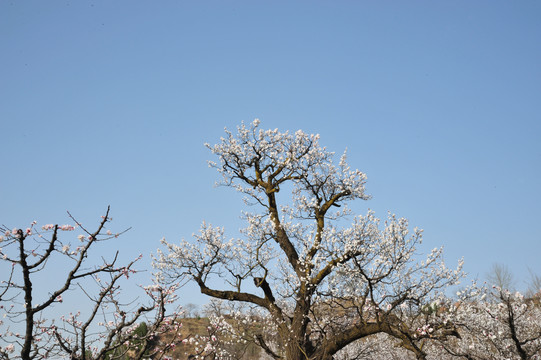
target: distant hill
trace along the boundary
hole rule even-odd
[[[199,354],[205,344],[205,340],[199,341],[198,338],[205,337],[209,338],[209,330],[210,322],[208,318],[204,317],[198,317],[196,318],[185,318],[180,320],[182,324],[180,335],[182,339],[191,338],[195,340],[177,345],[173,351],[166,354],[174,360],[182,360],[195,359],[195,355]],[[259,347],[252,343],[240,343],[230,342],[229,339],[220,338],[224,347],[227,349],[231,359],[254,360],[267,359],[266,355]],[[160,338],[160,342],[167,341],[167,336]]]

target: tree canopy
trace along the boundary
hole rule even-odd
[[[179,245],[162,240],[166,250],[157,253],[154,263],[166,280],[188,279],[197,283],[201,292],[214,298],[250,304],[264,310],[277,337],[269,339],[267,330],[254,335],[261,347],[274,359],[328,359],[352,342],[374,334],[384,333],[399,340],[401,345],[421,358],[425,355],[419,345],[419,324],[410,315],[438,299],[447,286],[457,283],[462,276],[461,261],[456,269],[448,269],[442,261],[442,249],[436,248],[422,260],[416,258],[416,247],[422,242],[422,230],[415,228],[411,230],[407,220],[390,213],[383,222],[371,211],[364,215],[354,215],[348,206],[351,201],[370,199],[365,190],[366,174],[347,165],[346,152],[337,160],[335,154],[319,144],[319,136],[307,134],[300,130],[293,133],[261,129],[257,118],[251,125],[239,125],[236,133],[228,131],[217,145],[206,145],[219,160],[210,163],[222,176],[219,184],[233,188],[245,196],[247,211],[241,212],[246,224],[239,239],[227,239],[223,228],[204,223],[194,242],[184,240]],[[433,327],[442,337],[456,333],[452,327],[442,323]],[[220,279],[219,286],[212,279]]]

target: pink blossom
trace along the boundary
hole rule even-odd
[[[10,344],[8,345],[4,348],[5,349],[3,350],[7,353],[13,353],[15,348],[13,344]]]

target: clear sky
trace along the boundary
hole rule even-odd
[[[132,226],[132,230],[109,246],[130,258],[143,252],[147,266],[163,235],[171,242],[192,236],[204,218],[234,236],[240,225],[241,197],[231,189],[212,187],[218,176],[205,162],[213,157],[203,144],[217,142],[225,127],[233,129],[241,122],[260,118],[262,127],[321,134],[321,143],[340,154],[347,146],[350,165],[368,174],[367,189],[374,199],[360,204],[363,212],[369,207],[385,218],[387,210],[410,219],[412,226],[424,227],[426,249],[444,245],[449,266],[463,256],[467,273],[483,278],[493,262],[505,263],[520,281],[528,276],[528,268],[541,275],[541,180],[541,3],[537,1],[54,1],[4,1],[0,2],[0,131],[1,135],[0,224],[24,228],[35,218],[40,224],[69,222],[66,209],[90,227],[111,204],[114,230]],[[181,295],[185,302],[207,302],[187,288]]]

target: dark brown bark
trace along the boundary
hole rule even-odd
[[[33,341],[34,317],[34,312],[32,306],[32,283],[30,277],[30,268],[26,260],[28,255],[25,252],[24,242],[25,238],[21,229],[19,229],[16,235],[19,242],[19,251],[20,265],[22,269],[23,277],[23,287],[25,306],[25,337],[21,351],[21,359],[26,360],[30,360],[30,354]],[[55,233],[57,229],[55,226]]]

